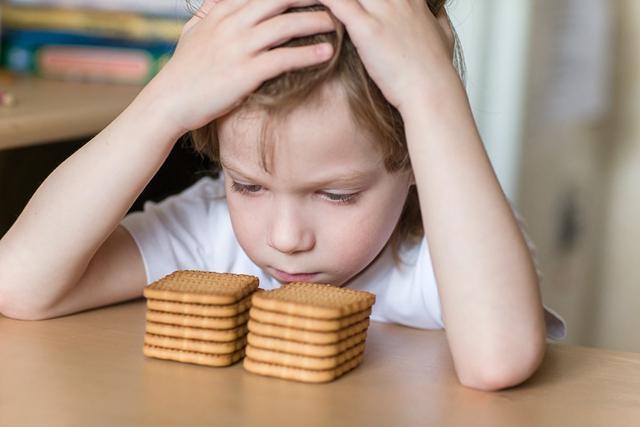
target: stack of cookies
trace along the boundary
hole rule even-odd
[[[252,294],[258,289],[258,277],[235,274],[185,270],[179,270],[164,277],[145,288],[144,295],[147,299],[146,329],[144,339],[144,355],[151,357],[210,366],[229,366],[244,357],[246,343],[247,325]]]
[[[371,308],[375,301],[375,295],[367,292],[314,283],[289,283],[276,290],[257,293],[253,295],[248,326],[249,331],[244,366],[246,370],[258,374],[286,379],[315,383],[332,381],[358,366],[362,361]]]

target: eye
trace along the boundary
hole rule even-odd
[[[321,192],[322,197],[335,203],[342,204],[351,204],[357,200],[359,193],[342,194],[326,192]]]
[[[259,192],[262,188],[263,187],[259,185],[243,184],[234,181],[233,183],[232,181],[231,189],[236,192],[241,193],[255,193]]]

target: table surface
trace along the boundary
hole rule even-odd
[[[523,385],[501,392],[483,392],[463,387],[457,382],[444,333],[373,322],[369,329],[364,360],[358,368],[334,382],[323,384],[306,384],[255,375],[244,370],[241,362],[230,367],[215,368],[147,358],[142,353],[145,318],[145,303],[140,300],[37,323],[0,318],[0,426],[99,426],[252,425],[359,426],[363,425],[400,426],[540,426],[563,425],[593,426],[638,425],[640,418],[640,354],[555,344],[550,344],[545,360],[536,374]]]
[[[0,149],[5,149],[91,137],[99,132],[124,110],[140,91],[142,86],[133,85],[69,82],[17,76],[10,74],[5,71],[0,71],[0,90],[10,92],[16,98],[16,104],[10,107],[0,107]]]

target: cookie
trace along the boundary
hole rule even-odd
[[[153,310],[181,314],[187,314],[200,316],[217,317],[227,317],[234,316],[249,309],[251,305],[251,296],[249,295],[236,303],[223,305],[215,304],[204,304],[186,303],[151,299],[147,299],[147,308]]]
[[[331,381],[336,379],[355,368],[362,362],[364,352],[345,362],[335,368],[327,370],[310,370],[256,361],[249,357],[244,358],[243,366],[247,371],[258,374],[268,376],[311,383],[318,383]]]
[[[221,342],[227,342],[236,340],[247,335],[248,329],[246,324],[230,329],[193,328],[192,327],[172,325],[146,321],[146,332],[153,334],[179,338],[214,341]]]
[[[219,342],[170,337],[145,333],[144,338],[144,343],[151,346],[202,353],[219,354],[217,355],[233,353],[245,347],[246,343],[246,337],[242,337],[234,341],[226,342]]]
[[[277,289],[253,294],[252,305],[260,309],[284,314],[321,319],[338,319],[369,309],[375,302],[375,295],[368,292],[338,287],[326,284],[294,282],[283,285]]]
[[[356,334],[366,331],[369,325],[369,320],[368,318],[346,328],[331,332],[320,332],[297,329],[281,326],[262,323],[250,318],[248,324],[249,331],[258,335],[283,339],[305,343],[318,344],[332,344],[343,340]]]
[[[246,323],[249,317],[249,310],[236,316],[226,317],[211,317],[188,315],[162,312],[151,310],[147,310],[146,315],[146,319],[153,322],[172,325],[193,327],[200,328],[225,329],[235,328]]]
[[[329,319],[318,319],[287,314],[264,310],[255,306],[251,308],[250,317],[260,322],[283,326],[315,331],[333,331],[344,328],[370,317],[371,312],[371,308],[340,318],[328,320]]]
[[[254,276],[237,274],[187,270],[178,270],[154,282],[144,289],[144,296],[149,299],[200,304],[234,304],[258,289],[258,278]]]
[[[252,345],[247,346],[245,350],[245,355],[255,361],[297,368],[312,370],[327,370],[336,368],[364,351],[365,343],[362,342],[336,355],[327,357],[321,357],[307,356],[281,352],[252,346]]]
[[[220,367],[232,365],[244,357],[245,350],[244,348],[232,353],[220,355],[221,354],[212,354],[193,352],[180,350],[170,349],[144,344],[143,352],[145,356],[174,361],[190,363],[215,367]]]
[[[291,353],[304,356],[325,357],[335,356],[356,345],[365,341],[367,332],[365,331],[347,338],[341,341],[331,344],[312,344],[287,340],[278,338],[268,337],[249,332],[247,336],[247,340],[248,346],[272,350],[287,353]]]

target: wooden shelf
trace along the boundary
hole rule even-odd
[[[143,87],[138,85],[68,82],[12,75],[5,72],[0,72],[0,89],[12,93],[16,99],[16,104],[10,107],[0,107],[0,149],[14,148],[93,136],[98,133],[125,109]]]

